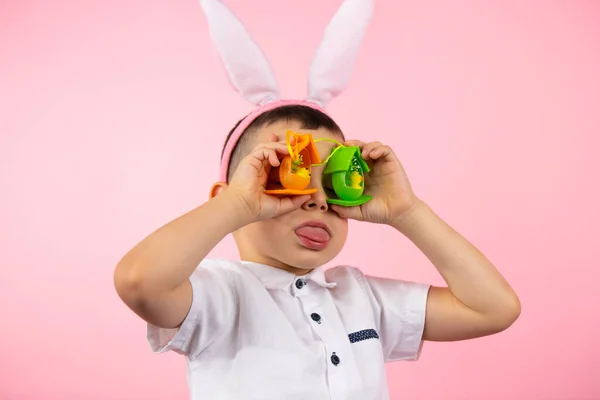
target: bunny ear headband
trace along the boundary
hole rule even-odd
[[[344,0],[325,31],[323,40],[317,50],[309,71],[307,97],[303,100],[282,100],[272,68],[265,56],[241,23],[221,0],[198,0],[204,11],[208,24],[211,38],[223,62],[233,86],[245,99],[256,107],[237,127],[226,144],[221,162],[220,179],[226,182],[228,167],[233,149],[244,131],[257,117],[266,112],[286,105],[303,105],[320,111],[326,114],[325,109],[330,101],[345,89],[349,79],[363,38],[373,11],[373,0]]]

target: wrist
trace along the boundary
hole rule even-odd
[[[229,227],[231,232],[232,232],[254,222],[255,217],[251,211],[249,206],[242,196],[240,196],[226,189],[211,200],[217,208],[215,212],[222,216],[224,223]]]
[[[419,226],[424,216],[432,211],[427,204],[419,199],[417,199],[412,206],[395,218],[392,221],[390,225],[397,230],[403,234],[408,235],[411,231]]]

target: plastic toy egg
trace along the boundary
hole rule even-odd
[[[362,157],[358,146],[343,146],[335,149],[328,161],[324,173],[324,185],[330,192],[335,193],[337,198],[332,197],[327,200],[327,203],[345,206],[357,206],[368,202],[372,197],[364,194],[364,184],[365,174],[371,171],[369,167]]]
[[[269,176],[265,193],[275,195],[300,195],[311,194],[317,192],[318,188],[309,188],[311,179],[312,164],[321,164],[321,159],[311,134],[298,134],[288,131],[287,136],[288,148],[292,151],[282,159],[279,167],[272,170]],[[293,138],[293,145],[291,142]]]

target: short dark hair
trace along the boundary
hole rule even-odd
[[[252,133],[256,132],[261,127],[266,126],[283,120],[288,121],[295,121],[300,123],[302,129],[315,129],[324,128],[334,133],[339,133],[343,140],[343,134],[340,128],[332,118],[320,111],[313,108],[301,105],[290,105],[280,107],[266,112],[255,119],[245,130],[236,144],[233,150],[229,161],[227,177],[227,182],[229,182],[239,163],[247,154],[251,150],[251,146],[253,137]],[[228,134],[222,151],[221,158],[222,160],[225,150],[225,146],[230,139],[234,131],[241,123],[245,119],[241,119],[235,125]]]

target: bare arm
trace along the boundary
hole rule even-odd
[[[169,223],[148,236],[126,254],[116,267],[114,279],[117,292],[126,305],[147,322],[162,328],[175,328],[182,324],[192,305],[192,288],[189,278],[208,253],[228,234],[254,221],[271,218],[298,209],[308,196],[279,197],[263,194],[270,168],[280,165],[279,157],[288,153],[286,144],[277,142],[277,137],[272,137],[270,142],[260,144],[241,161],[229,185],[223,184],[221,192],[210,201]]]
[[[173,328],[181,324],[188,312],[192,301],[192,293],[189,278],[199,264],[214,247],[227,235],[247,223],[242,213],[245,207],[241,207],[238,200],[224,192],[195,209],[167,224],[151,234],[129,251],[117,265],[114,276],[115,286],[118,294],[128,307],[146,321],[160,327]]]
[[[435,266],[447,284],[447,288],[432,287],[429,293],[424,335],[424,340],[439,341],[447,341],[468,339],[497,333],[509,327],[518,318],[521,308],[517,295],[490,261],[476,248],[447,224],[424,203],[419,203],[414,209],[392,225],[415,244]]]

